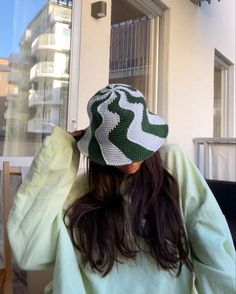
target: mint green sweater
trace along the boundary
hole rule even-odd
[[[191,245],[191,257],[194,267],[194,274],[190,273],[184,265],[181,274],[177,277],[162,269],[157,267],[154,260],[146,253],[142,252],[138,254],[136,260],[127,260],[121,264],[116,264],[110,273],[105,277],[81,265],[80,253],[74,249],[69,235],[63,221],[64,209],[77,198],[83,196],[88,190],[87,180],[85,176],[76,177],[79,161],[79,152],[75,141],[70,134],[56,127],[51,135],[45,139],[40,150],[33,160],[30,170],[15,197],[13,205],[8,221],[8,232],[10,242],[15,259],[19,266],[26,270],[36,270],[54,266],[54,277],[52,283],[45,289],[45,293],[64,294],[133,294],[186,294],[190,293],[211,294],[235,294],[235,252],[231,236],[225,219],[215,199],[201,175],[194,165],[182,152],[177,146],[166,146],[161,148],[161,155],[173,175],[177,178],[180,188],[180,205],[183,219]]]

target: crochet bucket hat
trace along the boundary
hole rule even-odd
[[[150,157],[156,151],[160,148],[168,134],[168,126],[162,118],[148,111],[144,97],[142,93],[136,89],[128,85],[122,84],[111,84],[96,93],[88,102],[87,109],[90,123],[83,136],[78,142],[78,147],[81,153],[94,162],[103,165],[111,165],[116,166],[129,164],[133,162],[142,161]]]

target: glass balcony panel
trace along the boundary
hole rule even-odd
[[[29,107],[33,106],[42,105],[60,105],[64,102],[62,102],[62,98],[61,96],[63,92],[59,89],[55,89],[47,92],[45,91],[31,91],[31,93],[29,95]]]
[[[27,125],[27,131],[30,133],[45,134],[50,134],[53,128],[53,123],[48,120],[40,118],[33,118],[35,119],[28,120]]]
[[[31,81],[35,79],[36,78],[48,77],[57,78],[68,79],[69,77],[69,75],[66,70],[67,70],[65,65],[61,64],[56,64],[53,62],[41,62],[33,66],[30,72],[30,79]]]
[[[31,46],[31,52],[32,56],[36,51],[43,50],[63,51],[69,51],[70,49],[70,35],[68,36],[64,36],[59,39],[53,34],[42,34],[34,40]]]

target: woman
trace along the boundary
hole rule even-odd
[[[54,265],[54,281],[45,289],[46,293],[94,293],[98,294],[111,293],[172,293],[233,294],[235,290],[235,253],[230,233],[225,219],[207,185],[192,162],[188,160],[177,146],[162,146],[168,133],[168,126],[160,117],[149,112],[142,93],[128,85],[112,84],[97,92],[88,102],[89,127],[84,131],[74,132],[72,136],[59,128],[55,128],[51,136],[46,138],[41,149],[35,158],[24,182],[16,195],[8,223],[9,238],[16,261],[23,269],[41,269]],[[76,178],[80,153],[89,159],[88,173]]]

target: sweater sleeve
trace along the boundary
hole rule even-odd
[[[171,172],[176,178],[179,184],[181,199],[180,199],[183,216],[187,231],[190,243],[193,263],[196,276],[195,284],[199,294],[220,294],[224,293],[231,294],[235,294],[235,282],[236,278],[235,259],[235,251],[231,235],[225,218],[207,184],[196,167],[183,153],[178,146],[174,145],[170,147],[164,147],[162,155],[166,161],[167,165]]]
[[[33,161],[29,171],[24,181],[15,196],[9,217],[7,226],[9,239],[13,254],[18,265],[25,270],[34,270],[46,268],[54,263],[57,243],[57,239],[62,220],[61,214],[63,205],[69,193],[78,169],[79,159],[79,152],[75,141],[72,136],[60,128],[55,127],[51,136],[46,137],[39,151]]]

